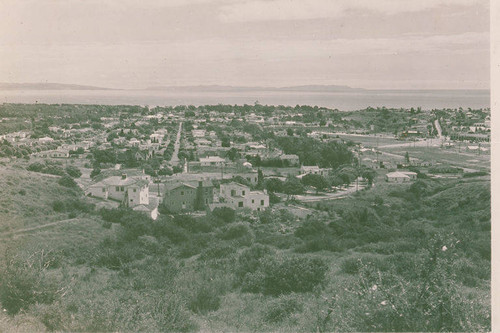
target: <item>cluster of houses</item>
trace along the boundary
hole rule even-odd
[[[212,210],[218,207],[228,207],[236,210],[240,210],[245,208],[258,211],[263,210],[269,206],[269,196],[266,191],[259,191],[251,190],[248,186],[234,182],[220,184],[218,191],[210,180],[206,181],[200,180],[197,184],[188,182],[181,182],[172,184],[168,186],[165,192],[163,202],[164,207],[169,211],[173,213],[200,210]]]
[[[259,211],[269,207],[269,196],[266,191],[253,190],[248,186],[234,182],[221,183],[218,190],[210,179],[202,180],[184,180],[176,178],[162,185],[161,190],[151,195],[150,188],[156,187],[147,176],[128,176],[124,173],[120,176],[110,176],[92,185],[88,189],[87,194],[94,197],[119,202],[122,206],[149,213],[155,220],[158,215],[158,207],[161,203],[170,213],[183,213],[197,211],[210,211],[218,207],[228,207],[236,210],[247,209]]]

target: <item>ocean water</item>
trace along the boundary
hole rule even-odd
[[[139,90],[17,90],[0,90],[0,103],[9,103],[90,104],[168,106],[182,105],[231,104],[253,104],[257,101],[263,105],[307,105],[325,107],[346,111],[362,109],[369,106],[374,107],[401,108],[420,107],[425,110],[429,109],[456,108],[490,108],[490,92],[486,90],[436,90],[430,91],[420,90],[373,90],[349,92],[281,92],[272,91],[216,92],[174,92]]]

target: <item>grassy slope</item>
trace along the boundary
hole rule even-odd
[[[23,257],[43,253],[54,258],[60,257],[62,253],[75,254],[96,247],[109,232],[101,226],[100,217],[83,215],[73,219],[68,219],[68,213],[60,213],[53,211],[52,202],[70,199],[79,199],[81,195],[80,191],[66,188],[57,184],[59,177],[27,171],[21,168],[3,167],[0,170],[0,258],[0,275],[3,270],[6,258],[11,258],[17,255]],[[15,317],[9,317],[3,311],[0,315],[0,331],[10,331],[27,332],[42,331],[46,328],[38,319],[29,314],[21,314]],[[45,224],[66,220],[70,222],[44,228]],[[57,276],[62,280],[62,271],[58,269],[50,273]],[[23,229],[40,227],[42,228],[24,233]]]
[[[201,235],[209,240],[209,245],[229,244],[238,250],[220,259],[200,260],[199,252],[186,259],[178,256],[178,249],[196,245],[176,245],[160,238],[135,242],[118,249],[119,253],[130,251],[140,254],[117,270],[111,270],[95,264],[94,257],[103,251],[111,251],[114,245],[104,247],[102,241],[108,236],[113,236],[118,228],[104,229],[97,216],[81,216],[78,223],[71,223],[12,237],[7,243],[11,248],[33,253],[42,249],[62,254],[61,267],[49,270],[49,274],[67,291],[62,298],[52,305],[37,305],[30,308],[27,313],[14,316],[0,315],[0,330],[41,331],[47,324],[63,330],[151,330],[161,327],[163,315],[158,317],[157,297],[162,296],[174,309],[165,310],[167,318],[173,311],[182,322],[194,322],[195,326],[175,326],[187,330],[195,328],[211,331],[314,331],[325,319],[327,308],[334,308],[335,319],[329,319],[327,329],[344,330],[357,330],[359,322],[348,313],[349,309],[363,311],[354,307],[365,301],[351,296],[345,287],[357,282],[357,276],[342,272],[342,264],[345,259],[365,257],[382,260],[392,256],[387,250],[412,241],[411,237],[368,243],[361,242],[356,246],[336,252],[322,251],[300,255],[321,257],[330,265],[324,288],[316,293],[295,294],[276,297],[242,292],[232,286],[236,256],[248,245],[219,241],[213,232]],[[470,179],[457,181],[443,180],[430,182],[423,207],[416,207],[416,220],[408,218],[413,224],[423,215],[430,221],[425,223],[429,231],[440,230],[446,234],[469,228],[471,242],[483,241],[489,247],[489,196],[489,180]],[[10,169],[1,173],[2,191],[15,197],[2,196],[9,212],[2,211],[2,216],[18,217],[17,224],[12,224],[11,229],[23,227],[29,219],[41,223],[68,217],[63,213],[54,213],[50,206],[52,201],[62,199],[71,194],[57,184],[57,178]],[[411,185],[397,186],[380,183],[373,190],[327,204],[334,209],[367,208],[382,216],[384,206],[395,211],[409,203],[401,194]],[[294,248],[300,240],[292,236],[297,223],[274,219],[272,224],[252,226],[256,241],[261,241],[265,235],[269,236],[269,244],[275,246],[278,253],[294,254]],[[208,286],[222,295],[219,309],[205,313],[195,313],[189,309],[189,303],[202,286]],[[465,296],[480,302],[483,309],[489,309],[489,279],[466,281],[462,289]],[[275,322],[268,314],[282,308],[280,304],[300,304],[289,313],[285,310],[284,318]],[[23,183],[30,188],[23,201],[15,199]],[[473,256],[460,261],[466,269],[472,267]],[[373,208],[375,197],[383,197],[383,207]],[[485,249],[472,247],[466,253],[480,253]],[[34,217],[32,210],[24,202],[28,202],[39,213]],[[336,296],[340,303],[332,305],[332,296]],[[290,238],[293,244],[281,246]],[[469,221],[476,221],[468,228]]]

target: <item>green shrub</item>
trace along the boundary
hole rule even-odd
[[[247,273],[243,278],[241,284],[241,290],[244,292],[258,293],[263,291],[263,282],[265,278],[265,274],[261,271],[257,271],[252,273]]]
[[[263,271],[265,276],[263,292],[275,295],[293,292],[310,292],[315,287],[324,281],[328,267],[324,261],[320,258],[302,257],[293,257],[284,259],[266,258],[263,259]]]
[[[283,234],[279,233],[275,234],[271,234],[262,232],[256,235],[256,242],[265,245],[269,245],[281,249],[289,249],[293,247],[298,247],[302,243],[301,239],[296,237],[292,234]]]
[[[44,168],[44,164],[37,162],[30,164],[27,168],[28,171],[39,172]]]
[[[82,173],[79,168],[78,168],[74,166],[67,166],[65,170],[68,175],[73,178],[77,178],[81,177]]]
[[[260,267],[260,259],[266,256],[275,254],[275,250],[267,246],[259,244],[254,244],[253,246],[245,250],[239,255],[237,267],[235,272],[238,279],[242,281],[247,274],[256,272]]]
[[[329,234],[330,232],[329,228],[326,226],[324,222],[313,219],[306,221],[297,228],[295,232],[295,236],[299,238],[304,239],[321,235]]]
[[[207,283],[200,286],[196,291],[192,298],[189,300],[188,307],[193,312],[201,314],[205,314],[209,312],[218,310],[220,306],[221,302],[221,296],[216,288],[208,283]]]
[[[252,234],[248,224],[239,223],[237,224],[231,225],[224,230],[219,234],[219,238],[226,240],[230,240],[245,237],[251,237]]]
[[[159,297],[158,298],[147,303],[151,305],[151,312],[152,316],[155,320],[157,327],[159,331],[178,332],[192,332],[197,330],[197,324],[192,320],[187,312],[184,308],[182,302],[177,295],[172,294]]]
[[[151,223],[152,234],[157,237],[167,237],[172,243],[176,244],[180,244],[189,240],[189,235],[185,229],[178,226],[174,224],[170,221],[163,218],[161,218]]]
[[[463,178],[470,178],[475,177],[484,176],[488,175],[488,173],[483,171],[479,171],[477,172],[471,172],[465,173],[463,174]]]
[[[358,273],[361,265],[361,260],[358,258],[351,257],[351,258],[344,259],[341,263],[341,271],[347,274],[354,274]]]
[[[92,212],[93,212],[95,208],[95,204],[88,203],[84,201],[76,199],[69,199],[67,200],[57,200],[52,203],[52,208],[57,212],[73,212],[78,211],[87,213]]]
[[[114,208],[110,209],[102,208],[99,211],[99,212],[102,218],[106,221],[116,223],[120,223],[121,219],[130,212],[130,210],[121,208]]]
[[[235,249],[231,246],[223,245],[218,245],[218,244],[208,248],[203,251],[202,252],[199,258],[199,260],[205,260],[218,259],[225,258],[233,254]]]
[[[201,232],[205,233],[211,231],[212,227],[205,219],[195,218],[191,216],[187,215],[175,215],[173,221],[174,224],[187,230],[194,233]]]
[[[295,247],[295,251],[299,253],[308,253],[313,252],[324,251],[339,252],[343,250],[338,244],[337,240],[331,236],[327,235],[320,235],[314,238],[309,237],[309,239],[304,243]]]
[[[53,210],[57,212],[62,212],[66,210],[66,206],[65,203],[59,200],[52,202],[52,204]]]
[[[59,179],[58,183],[59,185],[70,188],[76,188],[77,186],[77,184],[71,177],[67,176],[63,176]]]
[[[102,224],[103,228],[108,229],[110,229],[112,226],[112,222],[105,221],[104,220]]]
[[[91,171],[90,176],[92,178],[93,178],[100,174],[101,173],[101,169],[99,168],[95,168]]]
[[[57,284],[46,276],[46,269],[50,266],[43,251],[34,254],[27,260],[16,258],[8,261],[6,265],[2,270],[0,274],[0,302],[2,306],[10,314],[17,314],[21,309],[26,309],[31,305],[36,303],[49,304],[53,302],[57,296]]]
[[[232,209],[228,207],[216,207],[211,213],[214,217],[221,220],[225,223],[231,223],[235,221],[235,217],[236,215],[235,210]]]
[[[297,300],[297,296],[292,294],[293,295],[283,295],[267,303],[265,307],[263,317],[264,321],[270,323],[279,323],[288,318],[292,314],[302,310],[302,304]]]

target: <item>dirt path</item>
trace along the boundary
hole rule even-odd
[[[45,224],[34,227],[27,228],[11,231],[0,233],[0,238],[13,235],[20,234],[27,232],[38,230],[58,225],[65,224],[71,222],[78,221],[81,219],[77,218],[74,218],[70,219],[62,220]]]

